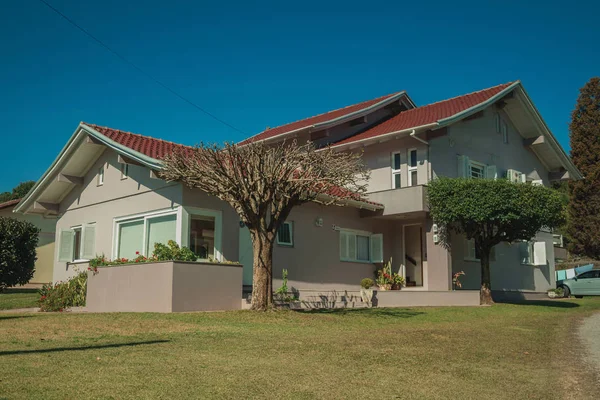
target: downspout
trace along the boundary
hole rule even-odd
[[[428,183],[432,178],[432,171],[430,167],[430,143],[427,141],[423,139],[416,136],[416,131],[417,130],[413,129],[409,136],[413,138],[426,145],[427,145],[427,173]]]

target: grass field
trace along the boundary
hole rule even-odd
[[[95,398],[112,399],[155,398],[265,398],[270,399],[433,398],[537,399],[590,398],[597,393],[590,372],[579,363],[573,331],[579,319],[600,310],[600,299],[546,301],[540,305],[495,305],[490,307],[387,309],[309,312],[282,311],[265,313],[241,312],[170,314],[104,314],[66,313],[0,314],[0,398]]]
[[[37,289],[7,289],[6,291],[0,294],[0,310],[16,309],[21,308],[27,308],[38,307],[38,303],[39,295]]]

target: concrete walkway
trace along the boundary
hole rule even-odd
[[[585,360],[593,367],[597,370],[599,382],[600,382],[600,312],[592,316],[585,319],[579,328],[579,336],[585,348]]]

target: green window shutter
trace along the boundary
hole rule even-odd
[[[62,262],[71,262],[73,259],[73,248],[74,232],[71,230],[62,230],[60,236],[59,258],[58,260]]]
[[[497,169],[495,165],[488,165],[485,170],[486,178],[487,179],[497,180]]]
[[[95,225],[87,225],[83,227],[83,251],[82,258],[89,260],[95,257]]]
[[[370,236],[370,248],[371,262],[376,263],[383,263],[383,234],[374,234]]]
[[[342,260],[346,260],[349,258],[348,255],[348,235],[345,231],[340,231],[340,259]]]
[[[458,158],[458,177],[460,178],[464,178],[468,177],[468,173],[469,159],[468,157],[463,155],[459,155]]]
[[[356,234],[352,233],[347,233],[348,239],[348,259],[352,260],[356,260],[357,258],[357,253]]]

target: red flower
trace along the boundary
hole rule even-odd
[[[139,251],[135,251],[137,252],[134,254],[139,255],[140,254]]]

